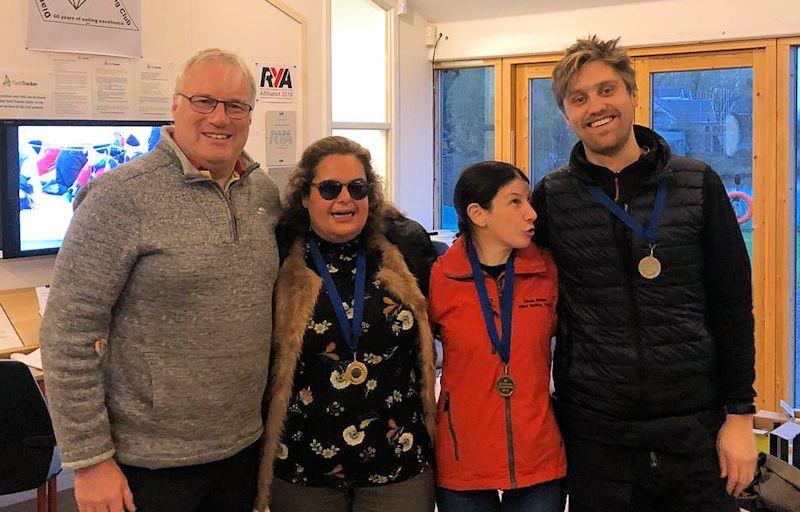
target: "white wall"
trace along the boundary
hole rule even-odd
[[[622,36],[622,43],[627,46],[651,45],[793,35],[800,33],[800,9],[796,0],[769,0],[758,2],[750,0],[649,0],[635,3],[505,18],[444,23],[438,23],[438,30],[449,38],[440,42],[436,56],[437,60],[447,60],[550,52],[562,50],[574,42],[576,38],[596,33],[604,38]]]
[[[222,3],[216,0],[143,0],[142,49],[144,59],[175,62],[176,66],[197,50],[210,46],[217,46],[237,51],[248,62],[265,62],[275,64],[300,64],[304,48],[306,61],[301,73],[306,75],[305,90],[299,91],[306,99],[305,126],[300,125],[302,102],[295,105],[269,105],[269,109],[282,108],[298,111],[298,152],[308,143],[329,133],[328,68],[328,0],[283,0],[284,4],[305,18],[307,25],[303,42],[300,25],[265,0],[227,0]],[[4,48],[0,67],[17,68],[49,69],[51,53],[26,50],[25,45],[25,16],[31,0],[4,0],[5,15],[0,18],[0,47]],[[0,290],[45,284],[50,281],[54,257],[41,257],[15,260],[0,260]],[[259,161],[264,162],[266,147],[264,134],[266,105],[260,103],[254,111],[247,151]]]
[[[425,20],[417,14],[410,12],[397,19],[398,40],[398,84],[397,94],[399,102],[396,129],[397,165],[394,176],[394,201],[400,209],[430,230],[433,226],[433,132],[433,115],[432,66],[427,56],[428,49],[425,45]]]

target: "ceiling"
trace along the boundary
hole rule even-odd
[[[459,21],[502,17],[570,10],[620,4],[636,3],[643,0],[407,0],[410,7],[427,21],[431,23]]]

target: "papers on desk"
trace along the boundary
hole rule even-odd
[[[15,329],[11,323],[4,309],[0,305],[0,350],[20,348],[24,347],[23,343]]]
[[[12,359],[23,363],[30,367],[38,369],[43,370],[42,358],[41,353],[41,349],[38,348],[32,352],[28,354],[16,353],[11,354],[10,357]]]
[[[40,286],[35,288],[36,293],[38,302],[40,315],[43,317],[45,313],[46,305],[49,296],[50,290],[49,284],[44,286]]]

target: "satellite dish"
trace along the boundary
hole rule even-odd
[[[740,129],[738,120],[734,115],[728,114],[725,119],[724,123],[724,154],[728,157],[732,157],[738,148],[740,139]]]

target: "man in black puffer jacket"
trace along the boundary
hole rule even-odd
[[[734,498],[751,482],[756,458],[752,433],[754,406],[754,333],[750,265],[743,239],[721,178],[705,163],[672,155],[666,142],[652,130],[632,124],[638,96],[630,58],[615,40],[601,41],[595,35],[570,47],[553,72],[553,94],[568,123],[581,140],[572,151],[568,165],[541,180],[531,199],[538,214],[536,241],[551,250],[559,270],[559,323],[554,364],[557,414],[568,452],[570,511],[738,511]]]

